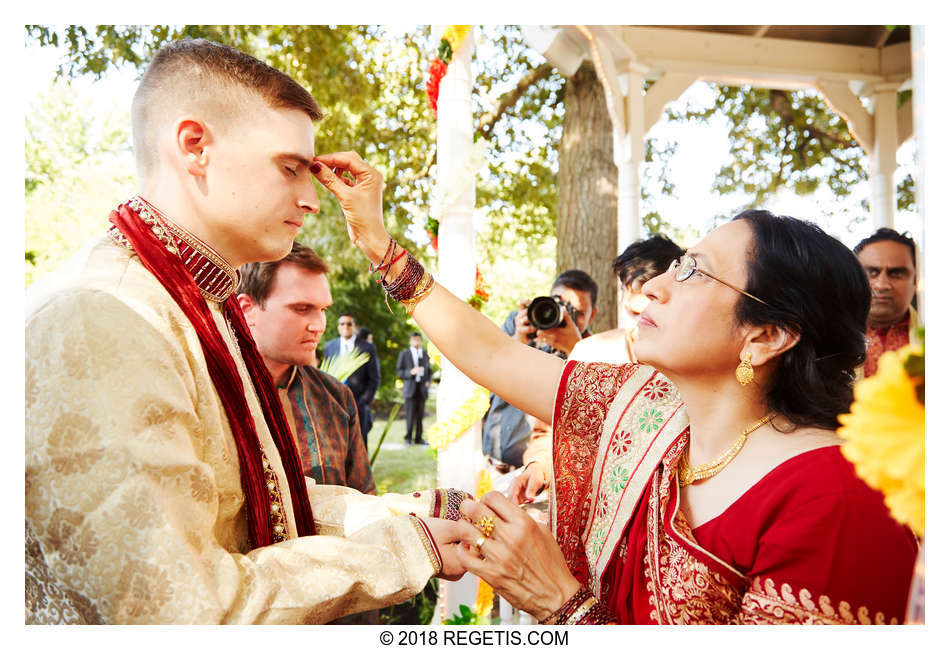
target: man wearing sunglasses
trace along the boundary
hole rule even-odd
[[[352,373],[344,382],[350,389],[355,397],[359,414],[361,434],[365,448],[367,446],[368,434],[373,422],[371,410],[371,406],[380,383],[380,368],[375,344],[357,338],[358,327],[355,316],[349,312],[344,312],[339,317],[337,327],[340,336],[326,343],[324,355],[327,359],[341,355],[346,355],[363,352],[369,355],[369,360]]]

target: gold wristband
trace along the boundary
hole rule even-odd
[[[593,607],[597,601],[592,595],[585,601],[564,621],[563,625],[574,625],[584,617]]]
[[[426,550],[429,559],[434,571],[434,575],[438,575],[442,570],[443,564],[435,541],[427,527],[418,517],[410,514],[410,519],[415,527],[418,535]]]
[[[402,302],[406,310],[407,315],[411,316],[417,304],[423,300],[431,293],[434,288],[434,278],[426,271],[416,286],[412,296]]]

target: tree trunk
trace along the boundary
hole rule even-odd
[[[613,161],[613,145],[612,126],[606,105],[603,89],[590,62],[585,62],[567,82],[564,91],[564,115],[559,155],[557,237],[557,273],[573,268],[588,272],[598,285],[597,315],[591,326],[592,331],[597,332],[617,327],[617,285],[611,267],[617,248],[617,168]]]

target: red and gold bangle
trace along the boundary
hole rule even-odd
[[[581,623],[595,624],[611,622],[612,618],[587,587],[582,586],[559,608],[548,616],[538,622],[539,624],[570,625]]]
[[[412,255],[408,255],[406,264],[397,278],[391,283],[383,283],[382,285],[385,291],[397,302],[401,302],[409,298],[413,295],[416,286],[425,274],[424,268]]]
[[[380,261],[379,265],[373,265],[371,262],[369,267],[370,273],[374,273],[378,272],[385,262],[388,257],[395,252],[396,244],[395,240],[390,236],[386,251]]]
[[[473,499],[472,495],[468,494],[467,492],[450,488],[446,489],[438,488],[434,490],[432,507],[430,515],[436,518],[458,521],[461,517],[459,510],[459,506],[467,499]]]
[[[574,625],[581,621],[596,604],[597,602],[595,598],[591,595],[585,600],[572,612],[568,616],[562,620],[559,617],[558,624],[565,625]]]
[[[390,262],[383,267],[379,267],[385,270],[381,277],[377,282],[381,283],[385,282],[386,277],[394,264],[405,255],[407,254],[407,250],[403,249],[401,253],[393,258]]]
[[[434,288],[435,280],[414,257],[405,248],[397,255],[395,241],[391,238],[390,245],[379,265],[369,266],[372,272],[382,271],[379,281],[388,296],[403,304],[406,309],[407,314],[411,316],[416,305],[430,294]],[[406,263],[397,277],[391,281],[386,281],[389,271],[397,260],[401,259],[405,254],[407,258]]]
[[[591,595],[588,588],[581,586],[564,604],[545,618],[539,621],[539,624],[556,624],[559,619],[568,615],[585,600]]]
[[[414,294],[406,300],[402,301],[408,315],[412,316],[415,306],[429,295],[434,288],[434,279],[430,274],[426,273],[417,286]]]
[[[584,614],[573,623],[564,623],[567,624],[602,625],[613,625],[617,624],[617,620],[603,605],[600,601],[594,601],[592,605],[588,608]]]

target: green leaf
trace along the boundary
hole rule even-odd
[[[356,371],[370,360],[369,353],[358,350],[355,348],[347,353],[324,359],[321,363],[319,369],[324,372],[332,376],[340,381],[344,381]]]

